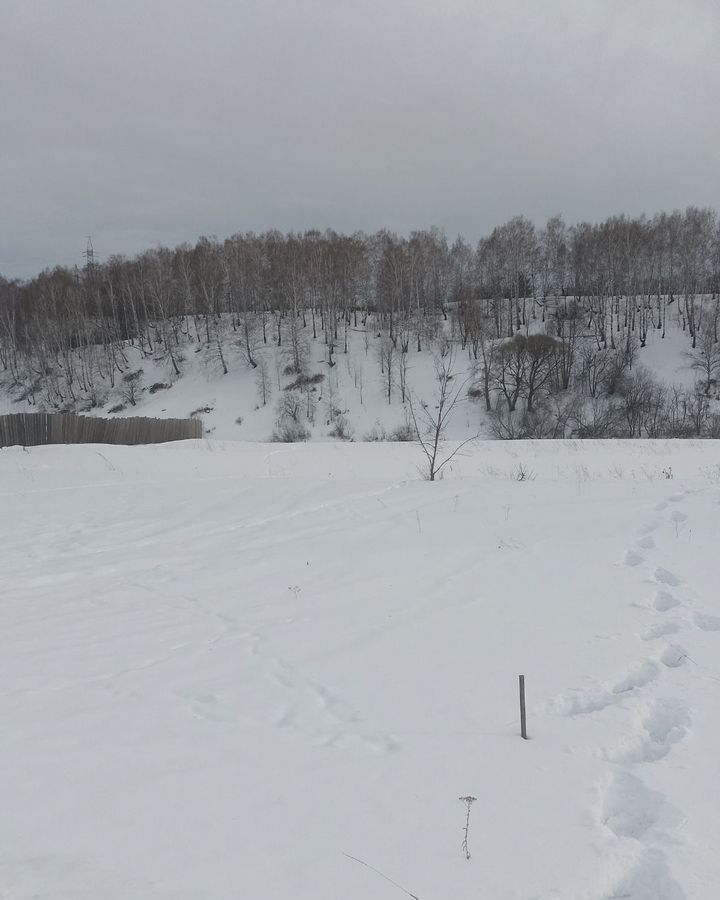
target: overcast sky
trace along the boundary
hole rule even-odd
[[[720,2],[714,0],[235,0],[0,0],[0,273],[24,278],[54,263],[79,263],[89,233],[99,257],[244,230],[326,228],[348,231],[385,227],[404,232],[434,224],[473,240],[519,212],[539,222],[559,211],[570,221],[696,205],[720,206]]]

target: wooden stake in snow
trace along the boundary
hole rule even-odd
[[[527,740],[526,713],[525,684],[525,675],[519,675],[519,687],[520,709],[521,735],[523,739]]]

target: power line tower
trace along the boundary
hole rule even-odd
[[[85,266],[85,274],[88,281],[93,279],[95,268],[95,256],[91,236],[88,236],[86,249],[82,254],[86,261]]]

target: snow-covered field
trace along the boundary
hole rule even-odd
[[[2,585],[0,599],[0,899],[5,900],[238,900],[392,900],[410,892],[422,900],[712,900],[720,895],[720,718],[720,596],[717,585],[720,526],[720,449],[716,442],[481,443],[454,461],[444,480],[431,484],[418,477],[419,448],[408,444],[319,444],[278,446],[192,442],[149,447],[49,447],[0,450]],[[518,737],[517,674],[527,675],[530,741]],[[462,847],[468,796],[472,796],[467,857]]]

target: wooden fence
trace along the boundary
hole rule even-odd
[[[86,443],[136,445],[202,438],[203,428],[201,419],[164,419],[144,417],[112,418],[91,417],[68,414],[33,413],[0,416],[0,447],[17,445],[30,446],[45,444],[65,444]]]

